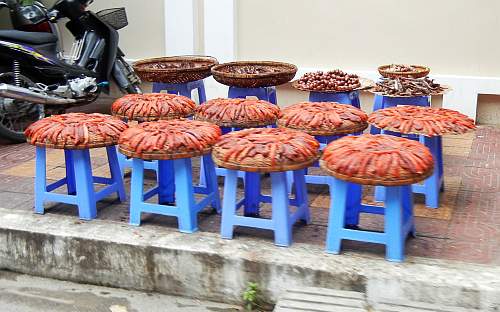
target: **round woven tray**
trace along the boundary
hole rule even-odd
[[[303,162],[299,162],[292,164],[269,166],[262,166],[257,162],[251,166],[246,166],[229,161],[227,162],[219,158],[215,152],[211,154],[214,161],[219,167],[223,167],[228,169],[249,172],[258,172],[263,173],[278,172],[291,171],[298,170],[310,167],[318,158],[314,158]]]
[[[217,65],[212,68],[212,74],[215,80],[222,84],[235,87],[248,88],[252,88],[276,86],[289,82],[294,78],[298,68],[292,64],[280,62],[266,61],[241,61],[239,62],[233,62]],[[242,70],[245,68],[257,68],[267,72],[252,74],[238,73],[238,70]]]
[[[152,152],[147,153],[145,152],[139,155],[136,151],[128,150],[119,145],[119,151],[124,155],[131,158],[136,158],[146,160],[170,160],[186,158],[190,158],[205,155],[211,152],[212,147],[207,148],[202,150],[181,152],[177,153],[165,153],[164,151]]]
[[[325,164],[324,160],[320,160],[320,167],[324,170],[330,175],[341,180],[358,184],[363,185],[388,186],[396,186],[409,185],[420,182],[426,179],[432,175],[433,171],[433,166],[429,167],[429,169],[424,173],[418,176],[413,177],[413,178],[393,180],[382,179],[368,178],[363,178],[341,174],[335,171],[330,170]]]
[[[208,122],[212,123],[220,127],[229,128],[239,128],[243,129],[252,128],[256,128],[268,126],[273,125],[276,123],[276,119],[275,121],[251,122],[242,123],[234,122],[223,122],[215,120],[213,120],[209,118],[202,118],[198,116],[194,118],[196,120]]]
[[[378,68],[379,73],[384,77],[391,78],[401,77],[418,78],[422,78],[428,76],[430,72],[430,68],[426,67],[427,66],[415,65],[409,65],[412,66],[417,69],[413,71],[399,72],[390,71],[389,68],[393,65],[383,65]]]
[[[382,92],[377,92],[374,87],[367,89],[366,91],[373,94],[387,97],[396,98],[409,98],[413,97],[438,96],[443,95],[453,90],[450,86],[445,85],[441,85],[441,86],[444,90],[440,92],[434,92],[428,95],[394,95],[386,94]]]
[[[55,149],[76,150],[81,150],[88,149],[99,148],[116,145],[118,144],[118,139],[114,140],[109,139],[84,145],[79,145],[67,144],[69,143],[64,144],[61,142],[57,144],[50,143],[46,143],[36,142],[33,144],[38,147],[43,147],[51,149]],[[30,143],[29,138],[26,142]]]
[[[372,80],[365,78],[361,78],[360,76],[359,80],[360,82],[360,86],[356,88],[349,89],[344,91],[330,90],[317,90],[305,88],[301,87],[298,83],[298,79],[292,82],[292,87],[298,90],[303,91],[309,92],[328,93],[343,93],[355,91],[359,91],[369,89],[375,86],[375,82]]]
[[[194,112],[193,114],[185,115],[175,114],[171,114],[164,116],[158,117],[160,116],[152,116],[136,117],[131,120],[126,116],[112,112],[113,116],[117,117],[121,119],[126,122],[128,122],[135,121],[140,123],[144,122],[153,121],[166,120],[181,119],[188,118],[194,115]]]
[[[179,56],[155,58],[147,59],[136,62],[132,65],[135,71],[143,81],[151,82],[174,83],[183,83],[200,80],[210,76],[211,74],[211,68],[218,63],[217,59],[209,56],[191,56]],[[154,66],[161,66],[162,65],[166,68],[154,68]]]
[[[368,122],[360,123],[355,127],[353,127],[349,129],[340,130],[330,129],[332,130],[324,129],[311,129],[299,127],[288,126],[284,126],[280,124],[279,120],[277,124],[279,128],[286,128],[290,129],[299,130],[308,134],[315,136],[329,136],[342,135],[351,134],[355,133],[362,132],[368,127]]]

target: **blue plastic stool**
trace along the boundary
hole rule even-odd
[[[267,101],[274,104],[277,104],[276,87],[249,88],[229,87],[228,98],[246,98],[250,96],[254,96],[261,100]]]
[[[376,111],[382,109],[396,106],[401,105],[429,106],[431,106],[431,96],[402,97],[390,97],[379,95],[375,95],[373,111]],[[376,127],[372,126],[370,130],[370,134],[379,134],[381,130]]]
[[[192,99],[192,91],[197,89],[198,95],[198,99],[200,104],[206,102],[206,96],[204,84],[204,80],[200,80],[196,81],[178,84],[172,83],[153,83],[152,93],[159,93],[164,90],[171,94],[176,94],[185,96]],[[119,154],[120,167],[123,175],[126,168],[132,168],[132,160],[123,155]],[[147,161],[143,164],[145,169],[153,170],[157,172],[158,168],[158,165],[156,161]]]
[[[206,96],[204,82],[203,80],[197,80],[197,81],[175,84],[177,83],[153,83],[153,90],[152,88],[153,93],[159,93],[164,90],[171,94],[176,94],[185,96],[192,99],[192,91],[197,89],[198,95],[199,104],[206,102]]]
[[[261,100],[267,101],[274,104],[277,104],[276,88],[274,87],[251,88],[229,87],[228,98],[246,98],[252,96],[256,97]],[[244,179],[245,186],[248,183],[252,183],[253,187],[252,188],[260,190],[260,176],[258,174],[259,178],[253,177],[251,172],[248,178],[246,177],[247,173],[239,171],[238,173],[238,177]],[[228,170],[224,168],[216,168],[216,172],[218,176],[222,176],[226,177]],[[256,215],[260,214],[259,213],[258,205],[251,205],[258,208],[253,209],[253,210],[249,208],[246,210],[248,214]],[[203,165],[200,171],[200,187],[206,184],[204,178]],[[226,134],[230,132],[241,130],[236,128],[222,128],[222,133]]]
[[[410,185],[404,186],[387,187],[387,198],[385,202],[385,208],[381,207],[365,205],[361,204],[361,185],[351,183],[334,178],[332,178],[333,188],[329,217],[329,221],[327,233],[326,250],[328,253],[339,254],[341,250],[341,243],[343,239],[382,244],[386,245],[386,259],[390,261],[400,262],[404,261],[405,241],[409,234],[415,235],[415,229],[413,211],[413,199]],[[384,215],[385,225],[385,229],[383,233],[349,228],[348,224],[357,224],[360,212]]]
[[[118,153],[118,159],[122,176],[124,176],[126,168],[131,168],[132,166],[132,159],[127,158],[126,156],[120,153]],[[158,169],[158,165],[157,161],[145,161],[144,164],[144,168],[150,170],[154,170],[156,173]]]
[[[439,208],[439,201],[440,193],[444,191],[444,175],[442,149],[442,138],[439,136],[433,137],[419,136],[419,141],[427,147],[428,147],[433,156],[434,162],[434,170],[432,175],[423,182],[423,184],[415,184],[411,187],[414,193],[424,194],[426,206],[434,209]],[[375,189],[375,201],[384,201],[386,194],[386,189],[378,185]]]
[[[292,230],[293,226],[299,219],[309,223],[310,217],[305,180],[302,170],[294,171],[294,176],[296,188],[295,192],[296,197],[292,199],[289,195],[286,172],[275,172],[271,173],[271,180],[272,196],[262,195],[259,183],[259,188],[255,189],[253,184],[245,184],[245,197],[237,202],[237,171],[232,170],[228,170],[225,181],[221,225],[221,237],[227,239],[233,239],[234,226],[243,226],[270,230],[274,231],[275,241],[276,245],[285,247],[292,245]],[[263,219],[252,217],[238,215],[237,210],[243,206],[247,207],[249,205],[259,204],[262,202],[272,203],[272,219]],[[296,206],[297,210],[293,213],[290,213],[290,205]],[[246,176],[260,175],[257,173],[251,173],[251,175],[247,172]]]
[[[360,109],[359,91],[353,91],[351,92],[330,93],[320,92],[310,92],[309,99],[310,102],[336,102],[342,104],[348,104]]]
[[[116,192],[121,202],[126,201],[126,195],[118,161],[115,146],[108,146],[106,149],[111,174],[111,178],[99,177],[92,176],[92,172],[89,149],[77,150],[64,150],[65,155],[66,177],[49,185],[46,184],[46,149],[43,147],[36,147],[36,166],[35,189],[35,212],[39,214],[44,214],[44,202],[56,202],[77,205],[80,219],[86,220],[90,220],[95,218],[97,214],[96,203]],[[65,185],[67,186],[67,195],[52,192]],[[94,189],[94,183],[108,185],[96,193]]]
[[[133,158],[130,209],[130,224],[138,226],[141,222],[141,213],[152,213],[177,217],[179,226],[179,231],[185,233],[192,233],[198,230],[197,219],[198,214],[205,206],[212,205],[219,213],[220,209],[220,200],[214,164],[212,160],[211,154],[203,156],[207,186],[205,187],[193,187],[191,158],[187,158],[172,160],[162,160],[158,161],[159,164],[158,185],[144,193],[144,160]],[[149,203],[145,201],[158,194],[158,204]],[[207,195],[200,202],[195,202],[195,194],[202,194]],[[175,205],[172,203],[176,201]]]

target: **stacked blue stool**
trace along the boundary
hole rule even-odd
[[[382,135],[364,135],[356,137],[346,137],[338,140],[328,146],[322,155],[321,166],[333,177],[333,184],[326,245],[327,252],[336,254],[340,253],[342,240],[352,240],[386,245],[386,260],[400,262],[404,260],[404,249],[406,238],[411,234],[415,235],[415,228],[413,212],[413,194],[411,190],[411,183],[423,180],[431,174],[433,169],[433,159],[429,151],[421,143],[408,139]],[[387,185],[387,194],[384,202],[386,207],[381,207],[362,204],[362,185]],[[357,227],[353,228],[349,225],[358,224],[360,213],[380,214],[384,216],[384,232],[364,231]],[[417,164],[410,160],[417,156],[424,158],[419,169],[414,169]],[[403,157],[400,151],[407,153]]]
[[[198,227],[197,217],[199,212],[209,206],[220,212],[220,201],[215,168],[210,153],[212,146],[217,140],[221,133],[217,126],[205,122],[188,120],[170,120],[163,121],[143,123],[124,132],[120,141],[120,151],[133,159],[130,207],[130,225],[141,225],[141,213],[151,213],[172,216],[178,218],[179,232],[190,233],[197,231]],[[158,184],[150,190],[144,191],[144,160],[157,160],[159,165]],[[201,156],[204,160],[203,164],[205,168],[206,186],[193,186],[191,158]],[[206,195],[196,203],[195,194]],[[148,200],[157,195],[158,199],[157,203],[153,203]]]
[[[127,122],[141,122],[185,118],[193,115],[197,104],[189,98],[183,96],[181,97],[170,94],[153,93],[151,94],[129,94],[115,101],[112,106],[112,114]],[[132,168],[132,160],[127,158],[124,154],[118,154],[121,171],[123,176],[126,168]],[[158,173],[158,163],[155,161],[144,161],[144,169],[152,170]]]
[[[342,104],[346,104],[351,105],[359,109],[361,109],[360,101],[359,96],[359,91],[343,92],[327,92],[311,91],[309,97],[309,102],[336,102]]]
[[[96,203],[114,193],[118,195],[119,200],[123,202],[126,198],[122,177],[120,170],[115,147],[121,132],[128,128],[125,123],[108,115],[95,114],[71,113],[62,115],[55,115],[41,120],[31,125],[26,131],[29,142],[36,145],[35,208],[35,212],[41,214],[45,213],[44,202],[51,202],[65,203],[78,206],[80,220],[93,220],[97,214]],[[66,177],[47,186],[46,149],[63,149],[65,157]],[[93,176],[89,149],[105,147],[107,154],[111,178]],[[53,192],[64,186],[68,189],[66,195],[59,192]],[[106,185],[97,192],[94,184]]]
[[[323,149],[331,142],[339,138],[347,135],[360,133],[368,126],[367,122],[368,116],[361,110],[350,105],[341,104],[332,102],[303,102],[289,106],[283,110],[282,116],[278,122],[279,126],[303,131],[314,136],[321,144],[321,149]],[[322,175],[317,175],[307,174],[307,169],[305,169],[306,179],[306,184],[317,184],[330,185],[331,177]],[[317,162],[312,166],[319,167]],[[290,183],[293,179],[289,179]]]
[[[249,129],[231,133],[222,137],[213,149],[213,157],[217,165],[228,169],[225,180],[221,226],[221,236],[226,239],[232,239],[235,225],[270,230],[274,232],[275,244],[279,246],[289,246],[292,242],[292,227],[299,219],[309,223],[310,219],[306,187],[303,169],[316,160],[319,144],[313,137],[301,132],[285,129],[262,128],[264,129]],[[261,194],[260,183],[258,189],[255,189],[255,184],[245,183],[245,193],[243,199],[237,200],[237,179],[238,171],[250,172],[260,178],[260,173],[270,173],[272,194],[271,196]],[[249,205],[262,203],[272,203],[272,214],[271,219],[258,218],[254,216],[247,216],[246,212],[239,216],[238,211],[242,206],[246,209]],[[295,197],[291,199],[286,176],[289,171],[293,172],[295,183]],[[291,213],[290,206],[297,206],[295,212]]]
[[[435,163],[434,165],[435,169],[434,174],[422,183],[413,185],[413,193],[420,193],[425,195],[426,206],[430,208],[438,208],[440,192],[444,192],[444,174],[443,165],[442,142],[441,135],[445,134],[464,133],[475,128],[473,120],[458,112],[446,109],[414,106],[400,106],[383,109],[374,113],[370,117],[370,121],[374,127],[380,127],[382,132],[397,136],[402,136],[412,134],[419,134],[418,139],[423,144],[431,150]],[[384,196],[384,189],[379,186],[376,190],[376,200],[383,200]]]
[[[196,119],[210,122],[220,126],[224,134],[240,130],[246,128],[255,128],[266,127],[270,125],[274,125],[280,114],[280,110],[276,105],[272,104],[268,101],[255,99],[231,98],[233,99],[214,99],[207,102],[196,112]],[[238,177],[243,179],[245,184],[254,186],[246,189],[248,199],[245,211],[247,215],[259,215],[259,207],[258,196],[252,193],[260,190],[260,175],[256,173],[250,172],[238,171]],[[216,168],[217,176],[226,176],[228,171],[226,168]]]

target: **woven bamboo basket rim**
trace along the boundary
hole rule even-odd
[[[436,96],[443,95],[453,90],[454,89],[450,86],[446,85],[441,85],[441,87],[445,90],[443,90],[439,92],[432,92],[431,94],[427,95],[393,95],[387,94],[383,92],[379,92],[375,91],[375,87],[370,88],[366,90],[368,92],[377,95],[386,96],[384,97],[401,98],[421,97],[430,96]]]
[[[397,179],[390,180],[386,179],[366,178],[351,176],[339,173],[328,168],[324,160],[320,160],[320,167],[324,170],[330,175],[341,180],[358,184],[363,185],[386,186],[398,186],[409,185],[420,182],[426,179],[432,175],[434,168],[433,164],[429,167],[427,171],[420,175],[405,179]]]
[[[301,87],[298,83],[298,79],[292,82],[292,87],[298,90],[307,92],[328,93],[343,93],[355,91],[360,91],[369,89],[374,87],[375,86],[375,82],[373,80],[366,78],[359,77],[360,86],[358,87],[349,89],[344,91],[332,90],[318,90],[305,88]]]
[[[153,152],[145,152],[140,154],[133,150],[127,149],[120,145],[119,146],[119,151],[124,155],[131,158],[135,158],[145,160],[171,160],[187,158],[191,158],[205,155],[210,153],[212,149],[212,146],[206,148],[202,150],[191,151],[187,151],[174,153],[168,153],[161,150]]]
[[[81,144],[75,145],[71,142],[68,143],[70,144],[64,144],[50,143],[36,142],[31,145],[34,145],[38,147],[42,147],[52,149],[78,150],[81,150],[99,148],[106,147],[116,145],[118,144],[118,138],[114,140],[106,140],[88,144],[84,145]],[[27,138],[27,143],[31,144],[30,140],[31,139]]]
[[[179,56],[159,57],[154,58],[150,58],[138,61],[133,64],[134,70],[141,72],[150,73],[181,73],[196,72],[204,70],[208,70],[215,65],[218,64],[218,60],[212,56],[192,55],[183,55]],[[139,68],[140,66],[153,63],[174,63],[176,62],[180,63],[182,62],[191,63],[207,63],[206,65],[191,67],[193,68],[143,68],[145,67]]]
[[[281,124],[279,119],[277,125],[281,128],[285,128],[289,129],[298,130],[314,136],[331,136],[340,135],[351,134],[364,131],[368,126],[368,122],[359,123],[356,127],[352,127],[344,129],[337,129],[331,128],[330,130],[324,129],[313,129],[302,127],[295,127],[292,125],[285,126]]]
[[[273,120],[264,121],[246,122],[227,122],[213,119],[209,118],[205,118],[197,115],[195,115],[194,119],[196,120],[208,122],[215,124],[220,127],[233,128],[251,128],[268,126],[276,124],[277,118]]]
[[[175,114],[169,114],[161,116],[133,116],[133,118],[129,118],[129,117],[122,114],[120,114],[112,112],[112,115],[119,118],[123,121],[128,122],[132,121],[143,122],[153,121],[168,120],[172,120],[179,119],[188,118],[194,115],[194,113],[191,113],[187,115]]]
[[[391,77],[408,77],[410,76],[416,78],[420,78],[428,76],[430,72],[430,68],[426,66],[420,65],[408,65],[416,68],[416,70],[410,71],[400,72],[396,72],[388,70],[393,64],[389,64],[391,65],[383,65],[378,67],[378,70],[380,74],[384,77],[390,78]]]
[[[416,131],[418,130],[413,131],[401,132],[401,130],[393,127],[388,127],[380,128],[375,124],[377,123],[369,123],[373,126],[381,130],[395,132],[406,135],[422,135],[428,137],[437,137],[447,135],[460,135],[464,134],[468,132],[474,131],[474,129],[468,129],[467,131],[463,132],[459,132],[449,131],[442,133],[431,135],[423,131]]]
[[[212,157],[215,163],[220,167],[226,168],[228,169],[249,172],[259,172],[263,173],[278,172],[293,171],[302,169],[310,167],[314,162],[318,160],[318,157],[315,157],[309,160],[301,162],[297,162],[292,164],[285,164],[272,166],[268,166],[264,167],[255,165],[244,165],[240,163],[238,164],[229,161],[225,161],[217,157],[216,153],[212,153]]]
[[[217,75],[229,78],[250,79],[254,79],[270,77],[270,78],[283,75],[295,74],[298,69],[296,65],[288,63],[283,62],[271,61],[234,61],[236,62],[231,62],[219,64],[212,67],[211,70],[213,75]],[[289,69],[287,70],[277,72],[273,72],[256,74],[246,74],[234,73],[221,70],[226,67],[243,66],[261,66],[284,67]]]

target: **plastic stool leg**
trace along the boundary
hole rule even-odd
[[[404,247],[405,239],[403,231],[403,221],[402,192],[401,187],[387,187],[387,197],[385,203],[385,232],[387,236],[386,254],[386,258],[388,261],[401,262],[404,260]]]
[[[198,94],[199,104],[205,103],[207,101],[206,99],[206,95],[205,88],[203,80],[202,79],[198,86]]]
[[[176,193],[178,212],[179,231],[185,233],[192,233],[198,230],[197,223],[197,213],[195,209],[194,189],[192,179],[192,173],[191,158],[184,158],[182,159],[177,159],[173,161],[175,175],[176,187],[178,191]]]
[[[36,147],[36,165],[35,188],[35,213],[40,214],[44,214],[44,201],[46,189],[46,149],[42,147]]]
[[[275,87],[268,87],[268,101],[273,104],[277,104],[277,91]]]
[[[123,177],[120,170],[120,166],[118,161],[117,152],[115,146],[108,146],[106,148],[110,171],[113,184],[117,185],[117,193],[120,203],[126,201],[126,194],[123,181]]]
[[[143,202],[144,198],[143,194],[144,190],[144,161],[140,159],[133,159],[132,162],[131,192],[130,199],[130,210],[129,223],[132,225],[139,226],[141,222],[141,206]]]
[[[275,245],[286,247],[291,245],[292,241],[292,225],[290,221],[289,204],[289,199],[287,191],[286,174],[285,172],[275,172],[271,173],[272,187],[272,219],[275,225],[274,231],[275,241]],[[298,181],[297,183],[302,183]]]
[[[294,171],[288,171],[286,172],[287,176],[287,190],[289,194],[293,193],[294,181]]]
[[[444,192],[445,190],[444,173],[443,156],[443,152],[442,137],[440,136],[438,137],[437,138],[437,148],[436,152],[438,159],[439,167],[438,165],[439,171],[439,176],[441,180],[440,191],[440,192]]]
[[[207,186],[206,175],[204,161],[204,157],[201,157],[200,160],[200,171],[199,182],[199,186],[204,187],[206,187]]]
[[[158,175],[158,184],[159,188],[158,197],[158,204],[171,204],[175,202],[175,184],[174,169],[174,165],[173,161],[169,160],[162,160],[158,162],[158,166],[159,170]]]
[[[401,186],[402,194],[402,201],[404,216],[404,224],[408,223],[406,222],[411,222],[410,234],[414,237],[416,237],[416,229],[414,221],[414,213],[413,208],[414,210],[413,193],[412,188],[409,184],[408,186]]]
[[[259,215],[260,200],[261,177],[259,173],[247,172],[245,174],[245,200],[244,215],[250,217]]]
[[[374,101],[373,112],[384,108],[384,97],[380,95],[375,95]],[[371,126],[370,131],[371,134],[380,134],[380,129],[374,126]]]
[[[76,195],[76,188],[75,179],[74,164],[72,155],[71,151],[67,150],[64,150],[65,158],[65,165],[66,169],[67,193],[69,195]]]
[[[213,162],[211,154],[203,156],[203,166],[205,169],[205,173],[209,194],[214,193],[216,198],[212,202],[212,207],[216,210],[217,214],[221,212],[221,208],[220,197],[217,180],[217,176],[215,170],[215,166]]]
[[[362,186],[358,184],[348,183],[348,192],[347,190],[348,195],[346,203],[346,210],[345,214],[346,214],[345,224],[349,226],[356,226],[359,224],[360,210],[362,195]]]
[[[77,189],[77,203],[79,210],[79,218],[86,220],[90,220],[95,218],[97,214],[96,207],[95,193],[93,184],[93,180],[89,150],[72,150],[74,160],[76,185]]]
[[[302,170],[293,171],[293,175],[295,184],[295,190],[297,205],[301,212],[301,218],[306,224],[310,224],[311,220],[308,202],[308,197],[307,188],[305,180],[304,171]],[[289,175],[287,171],[287,181]]]
[[[225,239],[232,239],[234,230],[234,219],[236,215],[237,193],[237,171],[231,170],[227,170],[224,186],[224,192],[222,209],[221,226],[221,237]]]
[[[350,93],[351,103],[351,105],[359,109],[361,109],[361,106],[359,96],[359,91],[354,91]]]
[[[125,175],[125,169],[129,167],[130,167],[129,162],[129,161],[126,156],[118,152],[117,153],[117,157],[119,162],[120,168],[120,170],[122,177]],[[130,162],[132,162],[131,159]]]
[[[425,144],[431,151],[434,157],[434,171],[432,175],[424,181],[425,191],[425,198],[426,206],[430,208],[439,208],[439,198],[441,186],[440,184],[440,180],[439,160],[437,156],[438,150],[437,137],[428,137],[420,136],[424,139]]]
[[[385,187],[381,186],[375,186],[375,201],[377,202],[381,202],[385,201],[386,197],[386,191]]]
[[[348,187],[348,183],[332,177],[332,188],[333,190],[330,201],[331,201],[330,205],[329,218],[327,232],[326,250],[328,253],[339,254],[341,250],[342,235],[341,232],[345,226],[345,215],[347,207]]]

